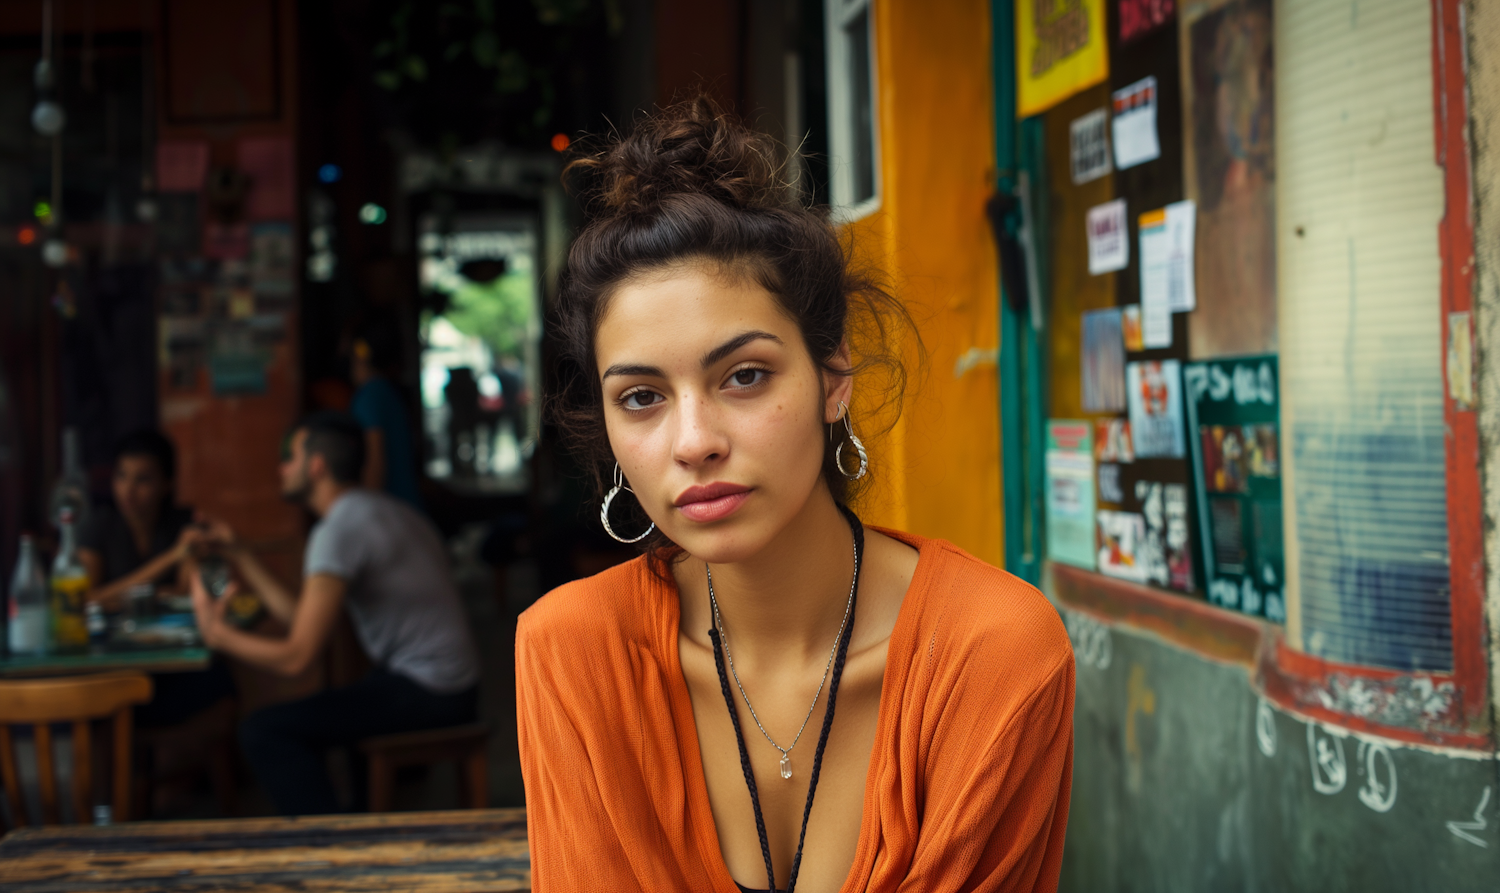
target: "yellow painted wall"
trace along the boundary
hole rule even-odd
[[[872,439],[871,458],[880,474],[864,512],[870,521],[950,540],[996,566],[1003,562],[1002,491],[997,368],[984,364],[955,377],[956,360],[970,348],[993,349],[998,345],[998,262],[984,207],[995,182],[989,5],[985,0],[875,0],[877,93],[882,189],[880,210],[849,225],[858,253],[883,269],[915,317],[930,358],[927,375],[909,390],[900,422],[885,436]]]

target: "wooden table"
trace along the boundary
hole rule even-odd
[[[147,673],[182,672],[208,669],[210,661],[210,650],[200,647],[161,649],[124,649],[108,646],[86,652],[62,653],[39,656],[12,656],[0,657],[0,678],[10,678],[71,675],[121,670],[134,670]]]
[[[524,809],[417,812],[299,818],[127,823],[108,827],[72,826],[16,830],[0,841],[0,888],[10,893],[96,893],[119,891],[363,891],[530,891],[530,874]]]

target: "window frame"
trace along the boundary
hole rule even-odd
[[[866,217],[880,209],[883,195],[878,73],[875,8],[874,0],[824,0],[825,30],[825,76],[828,87],[829,180],[829,201],[836,223],[848,223]],[[851,201],[855,187],[852,160],[856,138],[855,101],[851,79],[845,76],[850,64],[845,27],[861,13],[868,14],[868,49],[871,116],[870,121],[871,164],[873,169],[873,195],[861,201]]]

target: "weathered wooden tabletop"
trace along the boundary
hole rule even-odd
[[[0,840],[0,888],[10,893],[90,893],[94,891],[383,891],[530,891],[530,874],[524,809],[483,810],[263,819],[127,823],[108,827],[70,826],[19,829]]]

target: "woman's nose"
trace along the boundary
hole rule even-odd
[[[718,414],[710,401],[697,397],[687,396],[680,401],[677,415],[677,428],[673,445],[674,459],[681,464],[693,467],[720,460],[727,456],[729,448],[728,441],[719,424]]]

